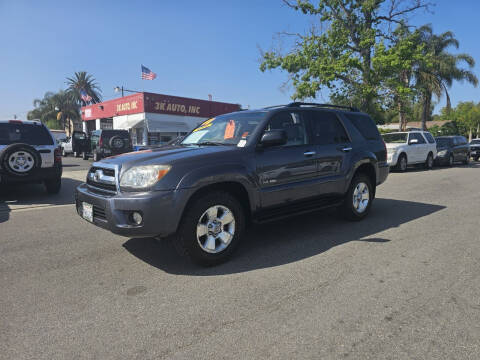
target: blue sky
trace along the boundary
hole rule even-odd
[[[287,78],[286,74],[279,71],[263,73],[259,71],[259,46],[266,50],[274,44],[274,34],[280,31],[301,32],[309,27],[309,19],[284,6],[280,0],[246,0],[106,1],[0,0],[0,43],[2,47],[0,54],[0,118],[12,118],[15,113],[22,119],[32,107],[32,100],[43,96],[46,91],[56,91],[65,87],[65,78],[75,72],[84,70],[94,75],[102,89],[104,100],[119,96],[112,89],[118,84],[130,89],[205,99],[212,93],[214,100],[237,103],[257,107],[288,102],[294,89],[280,89]],[[480,51],[477,26],[479,22],[480,2],[473,0],[437,0],[432,13],[420,13],[411,20],[416,24],[432,23],[436,32],[452,30],[460,41],[460,51],[470,53],[479,63],[474,70],[479,77]],[[455,84],[451,90],[452,103],[469,100],[480,101],[480,90],[464,84]],[[140,81],[140,66],[143,63],[159,75],[155,81]],[[319,100],[328,101],[327,91],[319,96]]]

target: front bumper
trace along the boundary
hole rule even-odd
[[[387,162],[388,166],[393,167],[397,165],[398,157],[398,153],[394,152],[387,152]]]
[[[449,160],[450,160],[451,153],[447,152],[447,153],[443,155],[438,155],[437,153],[437,157],[435,159],[435,164],[440,165],[444,165],[449,164]]]
[[[35,169],[32,173],[25,176],[15,176],[8,173],[0,169],[0,182],[5,184],[10,183],[34,183],[41,182],[45,180],[54,179],[58,178],[62,176],[63,169],[61,164],[56,164],[52,167]]]
[[[164,237],[175,233],[182,214],[183,209],[187,199],[187,190],[154,191],[139,193],[133,193],[123,192],[112,196],[99,194],[90,190],[86,184],[82,184],[76,188],[75,194],[76,204],[78,214],[82,217],[82,204],[83,202],[93,205],[93,223],[118,235],[130,237],[153,237],[157,236]],[[131,215],[134,210],[142,214],[143,220],[140,225],[135,225],[131,219]]]

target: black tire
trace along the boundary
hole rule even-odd
[[[479,157],[474,157],[474,161],[478,161],[479,159]]]
[[[424,165],[427,170],[431,170],[433,167],[434,160],[432,152],[427,155],[427,158]]]
[[[448,165],[451,167],[453,166],[454,162],[454,158],[452,154],[451,153],[449,157],[449,161]]]
[[[94,162],[100,161],[101,159],[100,153],[99,155],[96,149],[93,151],[93,158]]]
[[[463,162],[464,165],[469,165],[470,160],[470,156],[468,155]]]
[[[46,188],[47,193],[52,194],[58,194],[61,188],[61,177],[57,177],[59,178],[49,179],[44,181],[44,184]]]
[[[367,216],[370,211],[374,198],[374,189],[371,183],[370,177],[363,173],[355,175],[351,182],[350,186],[343,203],[341,210],[343,217],[351,221],[357,221],[361,220]],[[368,193],[369,199],[368,203],[366,207],[363,211],[359,212],[355,206],[354,201],[354,197],[355,191],[357,187],[360,183],[366,184],[368,188]]]
[[[177,235],[173,240],[178,253],[183,256],[187,256],[192,262],[202,266],[213,266],[227,261],[232,255],[242,238],[245,227],[245,216],[243,207],[238,200],[227,192],[217,191],[196,198],[188,207],[182,218]],[[217,205],[228,208],[233,214],[235,223],[234,228],[234,234],[226,248],[217,253],[210,253],[203,249],[200,244],[201,240],[197,240],[197,226],[203,217],[206,210]],[[216,239],[215,244],[219,241]]]
[[[76,158],[80,157],[80,154],[76,151],[74,151],[73,154],[74,157]]]
[[[37,169],[41,167],[42,161],[41,157],[38,151],[30,145],[21,143],[16,143],[8,146],[0,152],[0,167],[10,175],[20,177],[25,177],[31,175]],[[24,152],[28,159],[33,162],[33,166],[27,171],[19,171],[14,167],[17,165],[10,164],[9,161],[10,156],[17,152]]]
[[[88,158],[89,158],[87,153],[86,152],[82,152],[82,156],[83,160],[88,160]]]
[[[404,172],[406,171],[408,166],[408,162],[407,157],[405,153],[401,153],[403,154],[400,154],[398,159],[397,161],[396,170],[401,171],[399,172]],[[403,162],[404,160],[404,164]]]

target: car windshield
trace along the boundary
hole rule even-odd
[[[390,134],[386,134],[382,135],[383,139],[384,139],[385,143],[406,143],[407,141],[408,134],[406,133],[388,133]]]
[[[246,112],[242,113],[235,113],[224,115],[209,119],[202,123],[189,134],[185,138],[181,144],[186,145],[240,145],[243,139],[243,145],[265,116],[265,112]]]
[[[451,140],[448,138],[436,138],[437,146],[440,147],[446,147],[450,145],[451,144]]]
[[[9,145],[15,143],[25,143],[29,145],[52,145],[54,144],[53,140],[48,131],[44,126],[36,124],[10,123],[0,123],[0,145]]]
[[[480,144],[480,139],[476,140],[473,140],[469,143],[472,144],[476,144],[474,145],[479,144]]]

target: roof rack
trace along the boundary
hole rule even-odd
[[[304,106],[321,107],[332,108],[347,109],[353,112],[359,112],[359,109],[355,107],[337,105],[329,104],[312,103],[298,102],[293,102],[285,106],[290,107],[297,107]]]

